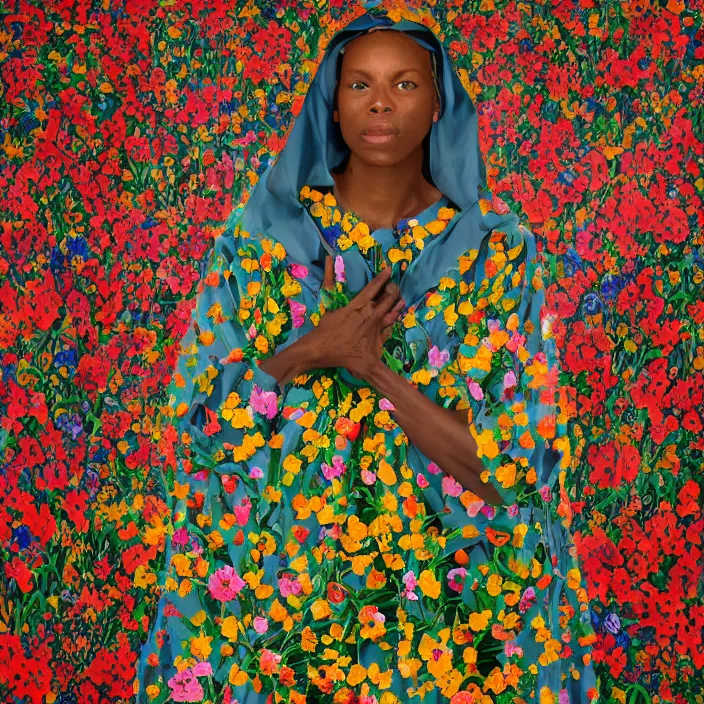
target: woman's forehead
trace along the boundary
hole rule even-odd
[[[373,63],[373,59],[369,51],[371,47],[378,48],[383,48],[390,57],[398,55],[408,67],[421,67],[426,68],[431,67],[430,52],[424,48],[410,37],[405,35],[401,32],[385,29],[374,28],[373,30],[353,39],[342,48],[340,60],[343,54],[348,59],[343,62],[344,71],[356,64]],[[377,32],[384,32],[386,36],[380,37]],[[370,36],[374,31],[377,36]]]

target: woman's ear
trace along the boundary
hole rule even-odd
[[[333,118],[334,122],[339,122],[339,115],[337,110],[334,110],[333,113]]]

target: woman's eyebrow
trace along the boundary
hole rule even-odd
[[[361,69],[345,69],[344,73],[349,74],[354,74],[362,76],[366,78],[373,78],[370,74],[365,71]],[[391,76],[392,80],[397,78],[402,75],[409,72],[415,72],[420,74],[422,73],[419,69],[413,68],[405,68],[398,71]]]

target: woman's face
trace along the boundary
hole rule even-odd
[[[397,31],[378,31],[360,36],[347,44],[343,56],[337,95],[337,109],[332,117],[339,123],[343,139],[352,152],[366,164],[381,166],[391,166],[403,161],[420,146],[432,125],[434,112],[439,109],[433,82],[430,53],[412,39]]]

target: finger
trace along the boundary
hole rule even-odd
[[[388,326],[383,329],[382,333],[382,337],[383,341],[386,341],[391,334],[393,329],[393,326]]]
[[[375,306],[375,314],[381,319],[391,312],[398,305],[399,299],[403,302],[399,289],[395,294],[383,296]]]
[[[323,287],[326,289],[332,289],[334,282],[334,276],[333,261],[331,255],[326,255],[325,268]]]
[[[405,302],[402,297],[396,304],[383,318],[382,324],[385,326],[393,324],[405,306]]]
[[[361,304],[365,304],[374,299],[385,285],[389,278],[391,273],[391,267],[387,266],[368,283],[365,286],[359,293],[355,299]]]

